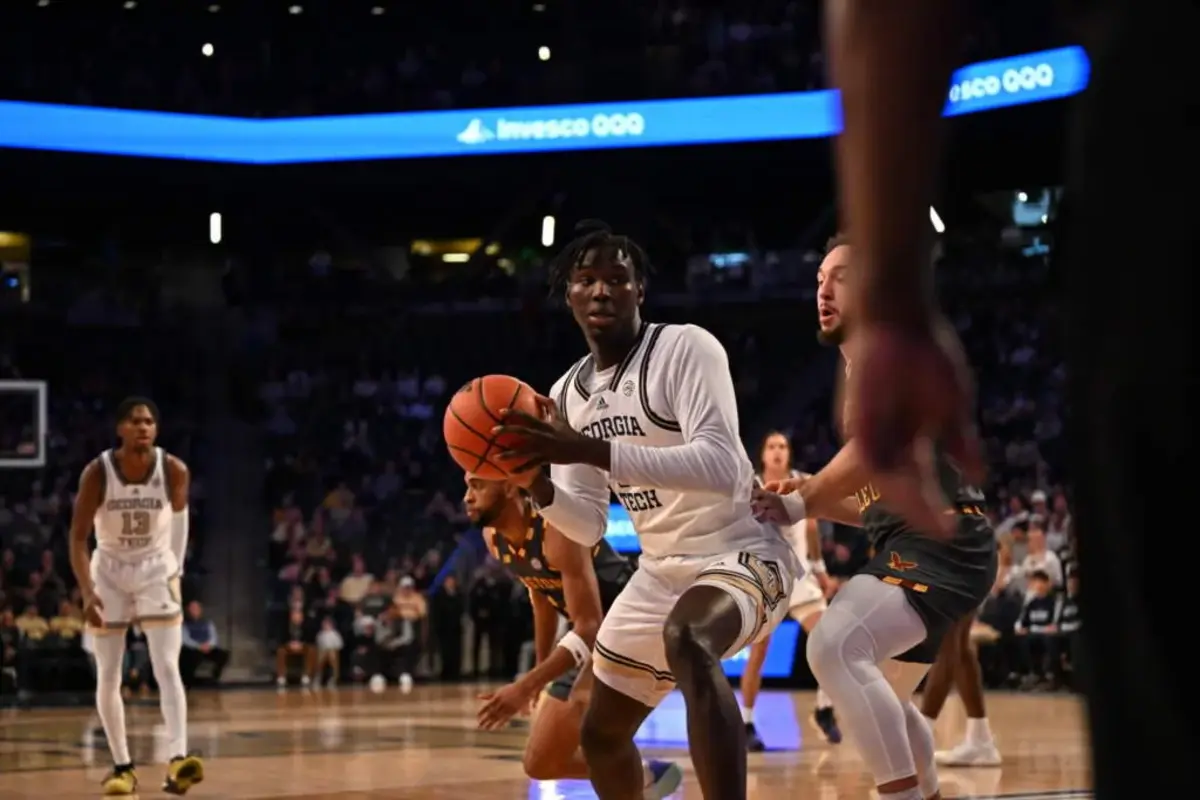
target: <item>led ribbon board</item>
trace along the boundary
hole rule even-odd
[[[297,118],[263,120],[0,101],[0,147],[260,165],[522,153],[729,143],[828,137],[840,131],[840,108],[835,90],[812,92],[656,101]],[[1086,87],[1090,66],[1082,48],[1070,47],[969,65],[955,72],[944,113],[956,115],[1064,98]]]

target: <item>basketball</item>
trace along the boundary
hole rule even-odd
[[[471,380],[454,394],[444,414],[443,427],[444,439],[451,456],[463,470],[488,480],[503,480],[511,475],[507,468],[517,464],[507,464],[496,457],[499,453],[517,443],[520,437],[512,434],[495,437],[491,434],[492,428],[501,423],[501,410],[508,409],[521,411],[536,417],[540,415],[535,399],[537,394],[528,384],[507,375],[489,375]]]

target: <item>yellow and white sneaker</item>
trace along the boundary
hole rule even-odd
[[[136,774],[132,766],[114,767],[101,783],[104,796],[126,796],[136,794],[138,783]]]
[[[175,795],[184,795],[194,785],[202,782],[204,775],[203,763],[199,757],[192,755],[186,756],[177,756],[170,761],[163,789],[167,793]]]

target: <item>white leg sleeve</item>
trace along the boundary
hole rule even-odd
[[[126,731],[125,708],[121,693],[122,672],[125,650],[125,636],[123,630],[119,633],[105,633],[94,636],[92,644],[96,667],[96,707],[108,742],[114,765],[125,765],[131,763]]]
[[[146,627],[145,631],[152,668],[160,690],[160,703],[166,727],[171,741],[168,751],[171,758],[187,755],[187,701],[179,667],[179,662],[182,644],[182,630],[180,624]]]
[[[832,700],[842,725],[858,748],[877,785],[918,775],[909,736],[905,708],[908,698],[900,699],[880,667],[881,663],[905,652],[925,639],[926,631],[923,621],[909,603],[902,588],[884,583],[873,576],[858,575],[843,586],[808,638],[807,649],[808,662],[818,682]]]

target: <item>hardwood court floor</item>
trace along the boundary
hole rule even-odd
[[[311,692],[237,691],[191,695],[191,746],[205,755],[207,778],[188,797],[225,800],[303,798],[314,800],[443,800],[571,800],[596,797],[584,781],[532,782],[522,776],[520,762],[526,732],[520,729],[485,734],[474,727],[476,686],[433,686],[402,696],[395,687],[378,696],[355,688]],[[1054,695],[991,695],[988,710],[1006,763],[999,769],[942,769],[944,797],[1074,800],[1091,796],[1080,704],[1073,698]],[[86,708],[0,712],[0,798],[48,797],[79,798],[99,796],[98,783],[110,761],[104,741],[91,738],[95,717]],[[775,751],[750,757],[750,800],[775,800],[786,797],[841,800],[874,796],[852,745],[828,746],[806,724],[812,693],[767,692],[759,700],[759,730]],[[131,745],[142,782],[142,797],[161,796],[163,731],[156,701],[131,703],[127,716]],[[678,797],[700,798],[686,752],[683,704],[675,693],[647,721],[638,737],[645,753],[676,758],[686,766],[687,779]],[[963,729],[962,709],[952,700],[938,726],[939,747],[954,744]]]

